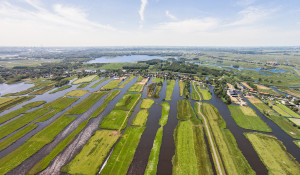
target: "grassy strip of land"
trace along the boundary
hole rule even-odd
[[[152,104],[153,106],[154,100],[150,99],[143,99],[142,103],[141,104],[141,108],[146,109],[147,109],[151,108]]]
[[[247,129],[261,131],[265,132],[269,132],[273,131],[269,127],[255,112],[252,108],[248,107],[232,105],[227,106],[229,107],[231,114],[236,123],[241,127]]]
[[[0,112],[2,112],[15,106],[21,103],[29,100],[34,98],[34,96],[23,96],[14,98],[13,99],[6,102],[2,103],[4,101],[0,102],[3,104],[0,104]]]
[[[125,125],[122,126],[122,125],[123,123],[125,119],[127,124],[128,117],[127,119],[127,115],[129,111],[119,110],[112,110],[102,121],[99,127],[102,129],[115,129],[113,130],[123,129],[127,126]]]
[[[271,106],[273,110],[274,110],[279,114],[285,117],[292,117],[292,116],[283,110],[283,109],[276,105],[273,105]]]
[[[165,102],[161,104],[162,108],[162,115],[159,121],[159,125],[161,126],[165,126],[167,124],[168,118],[170,107],[169,103],[167,102]]]
[[[52,109],[44,108],[39,108],[22,116],[0,127],[0,134],[1,132],[0,139],[1,139],[5,137],[15,131],[29,123],[34,120],[42,116],[51,110]]]
[[[77,84],[86,83],[91,81],[98,75],[89,75],[91,76],[87,76],[76,80],[71,83],[73,84]]]
[[[74,90],[69,92],[65,95],[75,97],[80,97],[88,93],[90,91],[86,90]]]
[[[167,101],[171,101],[171,97],[175,86],[175,80],[167,80],[166,96],[165,100]]]
[[[36,174],[46,168],[53,159],[68,145],[72,142],[78,133],[82,131],[82,130],[88,123],[90,119],[96,117],[101,114],[103,110],[107,107],[108,103],[117,96],[120,92],[119,90],[115,90],[117,91],[112,91],[105,99],[101,106],[96,110],[94,112],[89,118],[89,119],[83,122],[67,137],[53,149],[49,155],[48,155],[34,166],[28,173],[29,174]],[[101,155],[105,157],[107,153],[104,156],[103,152]],[[91,164],[89,165],[93,165],[95,164]]]
[[[120,84],[118,88],[123,88],[131,81],[136,77],[132,75],[133,76],[128,77],[121,85]]]
[[[90,85],[91,82],[87,82],[89,83],[84,83],[80,84],[77,88],[84,88],[89,85]]]
[[[0,117],[0,124],[1,124],[7,121],[24,113],[30,109],[35,108],[33,107],[37,107],[45,103],[45,101],[35,101],[37,102],[32,102],[22,106],[22,108],[16,110],[4,115]]]
[[[108,90],[115,89],[120,83],[121,82],[123,81],[120,79],[116,79],[118,80],[113,80],[108,83],[101,88],[101,90]]]
[[[91,88],[95,88],[99,85],[105,81],[110,80],[108,79],[110,78],[106,77],[102,79],[98,82],[91,86]]]
[[[137,80],[135,81],[137,82],[141,82],[143,78],[142,76],[139,76]]]
[[[135,152],[140,140],[142,134],[145,128],[146,127],[128,127],[124,133],[120,140],[115,147],[106,165],[100,174],[110,175],[117,175],[126,173],[134,157]]]
[[[197,119],[193,111],[190,111],[191,106],[188,101],[184,106],[183,103],[179,103],[176,105],[184,108],[183,110],[189,111],[193,113],[187,120],[180,120],[174,132],[175,148],[175,154],[172,160],[173,168],[173,174],[185,175],[186,174],[213,174],[213,171],[209,157],[208,151],[205,143],[203,130],[201,122],[199,119]],[[189,100],[184,100],[187,101]]]
[[[230,172],[230,174],[255,174],[255,173],[250,166],[240,150],[239,149],[235,139],[231,132],[227,129],[226,128],[226,124],[224,120],[215,107],[208,103],[203,103],[202,108],[203,106],[203,111],[204,115],[208,118],[209,124],[213,133],[216,145],[220,153],[224,167],[226,170],[226,172]]]
[[[37,90],[30,93],[29,95],[41,95],[48,91],[49,91],[55,88],[53,85],[49,85],[51,86],[45,86]]]
[[[150,155],[148,161],[147,166],[145,170],[144,175],[152,175],[157,174],[157,165],[158,163],[160,150],[162,141],[163,131],[163,127],[160,127],[157,131],[153,144]]]
[[[33,89],[26,89],[28,90],[24,90],[19,92],[14,93],[10,93],[3,95],[4,97],[7,96],[18,96],[27,94],[33,91]]]
[[[201,94],[203,98],[203,100],[209,100],[213,97],[212,96],[209,91],[208,89],[203,89],[199,87],[201,86],[196,87],[198,88],[198,90]]]
[[[300,140],[296,140],[294,141],[293,141],[300,149]]]
[[[278,108],[279,107],[291,116],[293,117],[300,118],[300,116],[296,113],[286,106],[282,104],[277,104]]]
[[[123,95],[122,99],[119,100],[116,104],[114,108],[115,109],[123,110],[128,111],[135,105],[136,105],[136,100],[138,100],[141,96],[141,94],[139,93],[127,93]]]
[[[151,83],[153,84],[148,85],[147,90],[147,97],[151,98],[151,96],[152,98],[155,91],[156,85],[158,84],[155,83]]]
[[[68,164],[64,167],[61,169],[65,172],[71,174],[87,174],[85,175],[93,174],[97,174],[107,155],[112,147],[120,136],[120,133],[116,131],[106,130],[98,130],[90,139],[77,156]]]
[[[183,95],[185,84],[181,79],[179,82],[180,92],[180,96],[184,96]]]
[[[141,109],[137,114],[134,119],[132,123],[133,126],[145,126],[146,124],[149,113],[150,112],[146,109]]]
[[[136,83],[132,85],[128,90],[130,92],[141,92],[143,90],[144,84]]]
[[[198,102],[200,99],[200,98],[195,88],[195,85],[192,85],[192,91],[190,95],[191,95],[191,99],[193,100],[197,100]],[[197,89],[197,86],[196,87]]]
[[[72,85],[67,85],[63,86],[49,93],[50,94],[52,94],[57,92],[62,91],[64,90],[72,87]]]
[[[1,105],[8,102],[13,100],[17,98],[18,97],[1,97],[0,100],[0,105]]]
[[[245,133],[246,136],[258,154],[260,158],[267,168],[269,172],[269,174],[279,175],[286,174],[300,174],[300,166],[296,159],[289,154],[284,146],[276,137],[269,135],[258,133]]]
[[[254,97],[255,98],[248,98],[249,101],[263,114],[270,119],[275,123],[285,132],[292,137],[296,139],[300,139],[300,131],[297,127],[292,125],[294,124],[284,117],[280,116],[274,111],[271,109],[259,99]]]
[[[162,88],[162,85],[157,84],[155,91],[156,92],[154,92],[152,97],[154,98],[158,98],[161,96],[159,94]]]
[[[188,100],[182,100],[184,99],[177,101],[177,119],[180,120],[188,120],[193,117],[194,117],[195,114],[194,113],[193,109],[191,105],[191,102]]]
[[[90,108],[105,95],[109,92],[106,91],[97,91],[99,92],[94,92],[82,101],[75,106],[74,106],[69,110],[68,110],[67,114],[70,115],[74,115],[81,114],[85,112]]]

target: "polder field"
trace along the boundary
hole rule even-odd
[[[271,106],[258,97],[247,97],[249,102],[247,106],[242,106],[234,104],[225,104],[216,94],[214,90],[219,85],[212,82],[203,81],[204,77],[171,74],[157,74],[141,72],[128,73],[121,75],[92,74],[68,77],[69,82],[57,87],[54,79],[42,78],[29,80],[23,83],[31,86],[18,92],[14,91],[4,94],[0,98],[0,174],[82,174],[86,175],[95,174],[111,175],[136,174],[172,174],[176,175],[199,174],[232,174],[236,175],[253,174],[300,174],[299,157],[299,142],[300,138],[299,121],[299,114],[285,105],[275,103]],[[257,84],[262,91],[277,94],[269,87]],[[127,64],[114,65],[106,64],[101,67],[116,68]]]

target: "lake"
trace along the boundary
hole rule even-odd
[[[34,86],[34,84],[25,84],[23,81],[22,83],[12,84],[4,84],[6,83],[0,84],[0,95],[4,95],[9,93],[13,93],[25,90],[29,88]]]
[[[109,57],[102,57],[96,58],[93,60],[88,61],[87,63],[113,63],[128,62],[132,62],[145,61],[155,59],[165,59],[162,57],[157,56],[141,55],[128,55],[130,56],[125,56]]]

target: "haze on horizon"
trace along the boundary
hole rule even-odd
[[[130,1],[118,0],[84,1],[76,0],[0,0],[0,46],[118,46],[300,46],[300,0],[266,0],[262,1],[256,0],[213,0],[209,1],[201,0],[134,0]]]

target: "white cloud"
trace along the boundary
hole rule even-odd
[[[167,10],[165,13],[167,17],[168,17],[173,20],[176,20],[177,18]]]
[[[144,14],[145,8],[148,2],[148,0],[141,0],[141,5],[139,10],[140,20],[143,21],[144,21]]]

